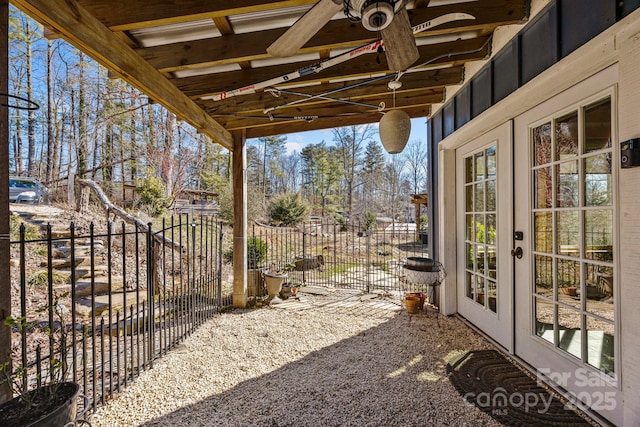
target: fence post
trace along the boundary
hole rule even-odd
[[[371,269],[371,250],[370,252],[371,247],[370,243],[371,235],[370,237],[371,232],[367,226],[367,228],[365,233],[366,235],[366,240],[367,262],[367,273],[372,270]],[[367,293],[370,293],[371,283],[371,276],[370,274],[366,274],[367,279],[366,282],[367,289]]]
[[[302,263],[303,283],[306,283],[306,270],[305,266],[306,258],[306,234],[307,236],[306,228],[306,224],[303,223],[302,244]]]
[[[220,227],[219,235],[218,254],[218,260],[217,283],[217,292],[218,296],[217,300],[218,307],[218,311],[222,313],[222,255],[223,251],[222,249],[224,234],[223,229],[223,225],[221,222]]]
[[[153,368],[153,362],[155,351],[155,315],[154,311],[155,305],[154,299],[155,295],[154,255],[152,225],[151,221],[148,223],[147,238],[147,302],[148,300],[147,309],[147,330],[149,335],[148,340],[148,361]]]

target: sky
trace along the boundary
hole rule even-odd
[[[300,152],[303,147],[310,144],[317,144],[324,140],[327,145],[333,145],[332,129],[324,129],[326,130],[321,130],[287,134],[287,141],[285,145],[287,148],[287,154],[291,154],[295,151]],[[426,143],[426,117],[416,118],[411,120],[411,131],[409,141],[419,140]],[[378,135],[376,131],[376,137],[379,142]]]

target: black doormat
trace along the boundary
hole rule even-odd
[[[519,369],[495,350],[471,351],[455,362],[447,365],[448,377],[456,389],[466,400],[504,425],[517,427],[522,426],[586,426],[590,424],[542,387],[537,382]]]

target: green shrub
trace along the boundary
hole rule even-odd
[[[365,229],[365,231],[370,231],[375,230],[376,226],[376,216],[372,211],[368,209],[364,211],[363,216],[363,221]]]
[[[247,240],[247,248],[248,268],[255,268],[261,265],[265,262],[267,253],[267,244],[262,240],[258,238],[254,237],[249,237]],[[229,248],[223,255],[224,259],[228,262],[233,263],[233,248]]]
[[[269,206],[269,214],[272,221],[285,226],[298,224],[298,223],[302,222],[309,212],[309,208],[305,201],[297,194],[282,194],[273,198]]]
[[[169,201],[165,194],[165,186],[161,179],[150,174],[150,175],[137,181],[136,191],[139,197],[140,203],[142,206],[147,208],[150,215],[154,217],[162,216],[166,211]]]

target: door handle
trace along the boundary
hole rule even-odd
[[[523,256],[523,251],[521,247],[516,247],[516,248],[511,250],[511,255],[519,259],[521,259]]]

